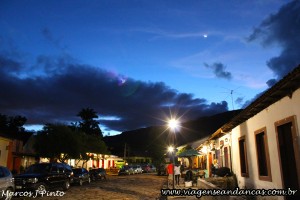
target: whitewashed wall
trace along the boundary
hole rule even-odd
[[[300,88],[293,93],[292,98],[286,97],[278,101],[270,106],[240,125],[236,127],[232,130],[232,163],[233,171],[237,176],[238,184],[240,188],[263,188],[267,189],[278,188],[283,188],[282,184],[280,170],[279,158],[277,146],[276,132],[274,124],[276,122],[290,116],[296,115],[296,129],[298,140],[298,144],[300,147],[299,140],[300,110]],[[266,127],[268,142],[270,161],[272,178],[272,182],[259,180],[258,174],[257,159],[256,154],[255,137],[254,132],[259,129],[265,127]],[[249,177],[241,177],[239,151],[238,138],[245,135],[246,137],[247,152],[249,172]]]

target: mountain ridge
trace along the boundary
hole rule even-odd
[[[104,141],[107,145],[111,153],[118,156],[123,157],[124,155],[125,143],[126,145],[126,156],[143,156],[155,157],[159,155],[159,151],[164,151],[168,145],[174,144],[174,139],[175,141],[175,145],[178,146],[189,143],[195,141],[212,134],[219,128],[226,123],[235,116],[243,110],[235,110],[221,113],[210,116],[206,116],[184,122],[180,125],[181,129],[175,133],[171,133],[166,126],[152,126],[129,131],[122,132],[121,134],[113,136],[108,136],[104,137]]]

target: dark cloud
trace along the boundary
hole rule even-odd
[[[242,105],[244,101],[244,97],[238,97],[237,99],[236,97],[235,103],[241,107],[242,107]]]
[[[271,87],[276,84],[277,80],[275,79],[271,79],[266,82],[269,87]]]
[[[210,65],[206,63],[204,63],[205,67],[206,67],[213,70],[214,73],[216,77],[221,78],[228,79],[226,80],[231,80],[232,78],[232,74],[230,72],[226,71],[225,72],[226,66],[221,63],[215,63],[211,65]]]
[[[94,109],[101,117],[114,116],[118,120],[100,120],[101,124],[105,125],[109,129],[120,131],[130,130],[142,127],[154,125],[163,124],[166,117],[170,112],[176,112],[178,116],[184,114],[183,121],[206,115],[210,115],[228,110],[226,102],[214,103],[209,103],[204,99],[194,98],[192,94],[181,93],[167,86],[162,82],[145,82],[139,81],[129,78],[124,78],[124,76],[83,64],[79,64],[67,56],[63,56],[58,58],[43,56],[39,56],[33,66],[26,66],[22,63],[7,57],[0,55],[0,83],[1,87],[0,94],[0,109],[2,114],[11,115],[22,115],[28,118],[28,124],[41,124],[55,122],[74,122],[80,119],[75,115],[83,108],[89,107]],[[28,68],[34,69],[31,73],[26,72]]]
[[[262,22],[258,27],[254,29],[253,33],[249,36],[248,41],[259,40],[263,46],[278,45],[282,48],[282,50],[279,56],[271,58],[267,63],[268,67],[274,72],[278,79],[280,79],[294,68],[300,63],[300,1],[294,1],[290,2],[283,6],[281,8],[277,13],[271,15]],[[273,83],[275,81],[271,80],[269,83]]]
[[[258,98],[266,92],[264,91],[261,92],[255,95],[255,97],[249,100],[245,101],[241,108],[244,109],[248,106]]]

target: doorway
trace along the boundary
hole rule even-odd
[[[299,183],[300,169],[299,157],[299,149],[298,144],[296,139],[297,137],[295,125],[294,117],[290,117],[275,123],[277,134],[277,141],[279,158],[280,162],[282,182],[283,188],[299,189],[300,184]],[[289,195],[285,198],[289,200]],[[299,192],[298,193],[299,196]]]
[[[224,147],[224,151],[223,149],[224,153],[224,161],[225,167],[228,167],[229,169],[228,155],[228,147]]]

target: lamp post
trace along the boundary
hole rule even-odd
[[[173,172],[173,176],[172,178],[173,182],[173,190],[175,187],[175,177],[174,168],[175,162],[175,158],[174,153],[175,155],[174,147],[173,146],[169,146],[168,148],[168,152],[170,152],[172,156],[173,164],[173,170],[172,168]]]
[[[170,146],[168,149],[169,152],[172,153],[173,165],[173,190],[175,187],[175,174],[174,170],[175,164],[175,148],[176,150],[175,145],[175,132],[178,127],[179,124],[177,119],[170,119],[168,122],[168,126],[171,131],[173,132],[172,135],[173,140],[172,143],[173,141],[173,146]]]

